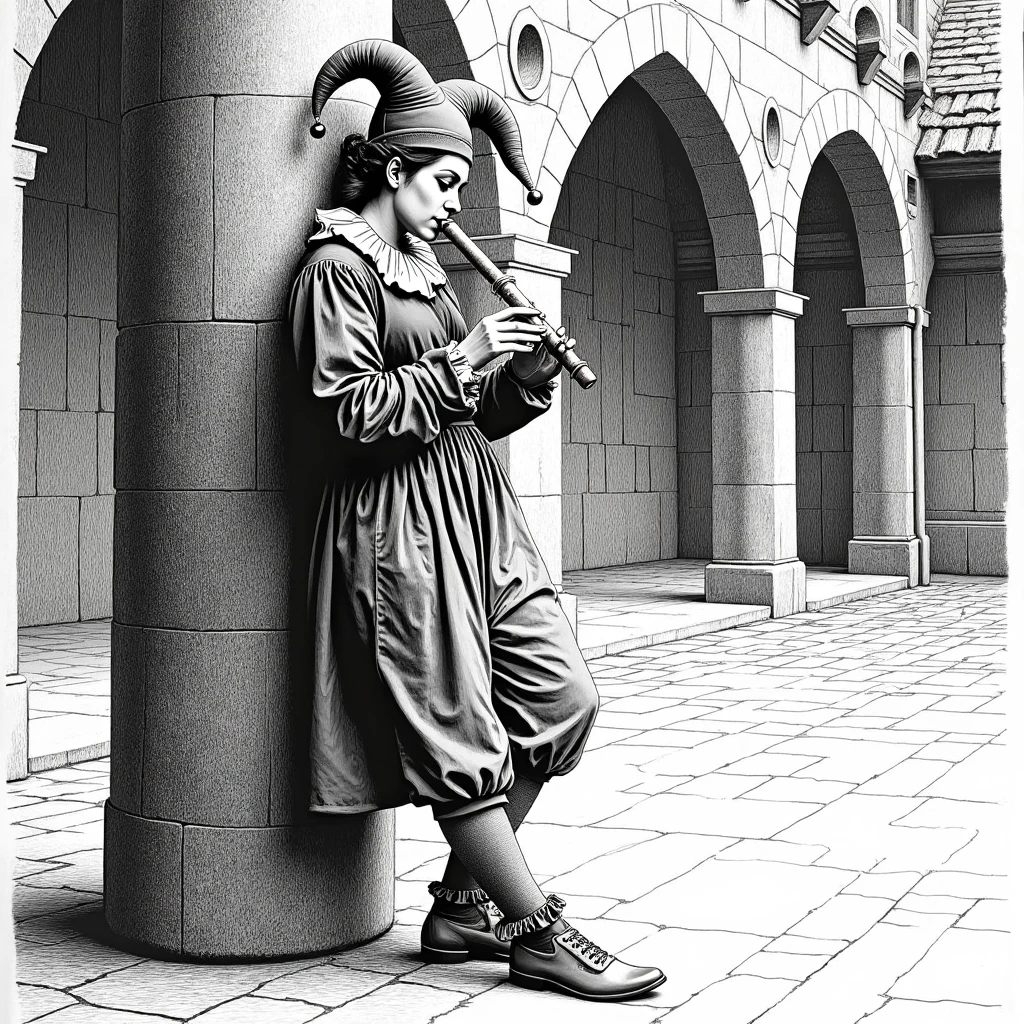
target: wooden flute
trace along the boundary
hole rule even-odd
[[[460,250],[470,263],[492,285],[492,291],[508,305],[531,307],[535,305],[516,287],[514,276],[502,272],[470,238],[450,218],[442,226],[443,233]],[[552,328],[543,317],[533,316],[524,319],[532,323],[541,325],[545,328],[540,340],[559,361],[575,382],[585,389],[592,387],[598,380],[589,365],[573,351],[566,348],[564,340],[566,333],[565,327]]]

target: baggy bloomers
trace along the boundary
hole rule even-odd
[[[569,772],[578,762],[598,711],[598,695],[506,472],[488,443],[522,427],[550,408],[555,382],[524,390],[502,365],[469,387],[447,347],[468,333],[456,297],[427,244],[407,235],[399,249],[389,245],[358,215],[343,209],[326,212],[292,288],[290,315],[299,370],[335,414],[330,433],[315,442],[337,448],[338,468],[327,481],[320,509],[310,571],[314,667],[311,810],[352,814],[404,804],[431,805],[438,817],[503,803],[517,772],[539,780]]]

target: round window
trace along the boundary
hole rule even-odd
[[[766,156],[771,166],[777,166],[781,160],[782,148],[782,129],[780,112],[774,100],[770,98],[766,104],[763,121],[763,145]]]
[[[548,87],[551,71],[550,47],[543,24],[529,7],[517,14],[511,25],[508,44],[508,59],[513,79],[520,93],[529,100],[538,99]]]

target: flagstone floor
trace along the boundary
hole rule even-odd
[[[522,848],[546,890],[565,895],[568,915],[594,941],[632,961],[662,965],[670,980],[650,996],[625,1004],[588,1004],[510,986],[502,965],[425,966],[415,958],[428,881],[439,876],[446,848],[428,812],[405,807],[398,812],[396,924],[384,937],[359,949],[305,960],[238,967],[164,963],[121,952],[111,945],[102,924],[102,806],[109,778],[105,759],[59,768],[7,786],[17,857],[15,907],[22,1020],[62,1024],[153,1024],[170,1021],[354,1024],[501,1024],[531,1020],[639,1024],[997,1024],[1008,978],[1007,829],[1004,814],[1006,580],[937,575],[930,586],[598,658],[589,662],[603,696],[600,717],[580,767],[547,787],[520,833]]]

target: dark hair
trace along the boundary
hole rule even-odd
[[[361,134],[351,134],[344,139],[333,183],[333,200],[336,205],[359,211],[384,188],[386,166],[395,157],[400,158],[404,170],[412,174],[443,156],[440,152],[410,148],[391,143],[377,143],[368,141]]]

